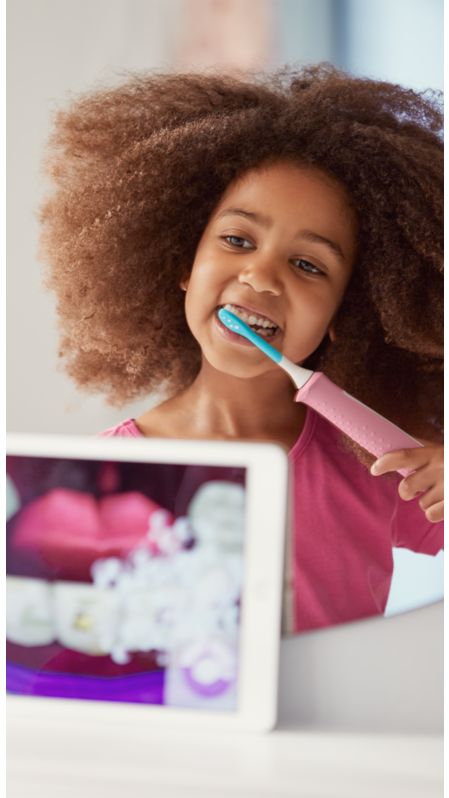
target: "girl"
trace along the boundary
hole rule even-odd
[[[105,434],[111,435],[268,440],[288,446],[294,477],[293,570],[293,630],[304,630],[384,612],[392,574],[392,545],[432,554],[441,550],[443,509],[442,384],[443,375],[442,176],[441,112],[436,95],[421,95],[394,85],[351,77],[325,65],[245,80],[221,75],[153,75],[131,78],[124,86],[89,94],[58,115],[46,162],[57,189],[42,208],[42,254],[48,265],[47,284],[57,295],[62,338],[61,355],[71,376],[82,388],[104,392],[117,404],[162,387],[168,398],[137,419],[128,419]],[[324,371],[335,383],[421,440],[424,447],[385,454],[369,472],[374,459],[310,409],[293,401],[294,389],[286,375],[254,347],[226,332],[216,314],[224,304],[247,320],[290,359],[311,369]],[[401,466],[414,472],[404,480],[396,472]]]

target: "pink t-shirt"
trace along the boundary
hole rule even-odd
[[[291,542],[291,572],[293,583],[293,631],[304,631],[383,613],[388,599],[393,569],[392,547],[402,547],[418,552],[435,555],[443,546],[443,522],[433,524],[427,520],[416,499],[406,502],[399,497],[398,490],[401,475],[392,474],[375,477],[351,454],[343,449],[339,430],[308,407],[302,433],[289,453],[293,471],[293,534]],[[105,431],[102,435],[141,437],[141,432],[132,418]]]

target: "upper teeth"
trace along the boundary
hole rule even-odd
[[[224,309],[228,310],[236,315],[246,323],[250,325],[257,325],[266,328],[276,328],[277,326],[274,322],[263,316],[258,316],[249,313],[244,310],[238,306],[235,306],[231,304],[224,305]]]

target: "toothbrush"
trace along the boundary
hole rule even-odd
[[[414,448],[424,445],[391,422],[337,386],[322,373],[313,371],[297,365],[292,362],[255,332],[237,316],[222,307],[218,312],[219,319],[229,330],[246,338],[288,373],[298,390],[294,400],[308,405],[377,458],[386,453],[397,449]],[[413,471],[405,469],[397,469],[402,476],[408,476]]]

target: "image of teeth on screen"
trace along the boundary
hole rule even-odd
[[[15,694],[130,702],[227,711],[237,708],[239,643],[245,523],[245,468],[137,463],[11,456],[7,458],[7,690]]]

